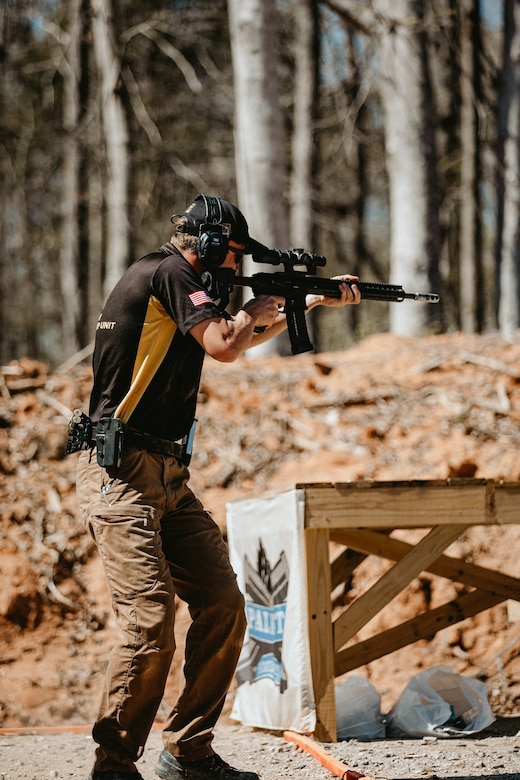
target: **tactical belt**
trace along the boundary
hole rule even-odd
[[[182,460],[185,452],[183,445],[173,441],[157,438],[149,435],[129,428],[125,428],[124,435],[125,444],[163,455],[172,456]]]
[[[121,419],[113,417],[101,418],[97,425],[93,425],[89,417],[77,408],[73,414],[68,426],[67,436],[66,455],[79,451],[97,448],[97,460],[100,466],[108,468],[119,468],[125,445],[133,446],[137,448],[163,455],[175,457],[185,465],[189,465],[191,459],[193,440],[197,421],[194,419],[188,433],[181,440],[175,441],[158,438],[126,426]]]
[[[176,457],[181,460],[185,453],[185,449],[183,445],[175,441],[162,439],[131,429],[125,426],[124,431],[124,443],[134,447],[159,454]],[[92,427],[93,439],[90,446],[96,447],[96,425]]]

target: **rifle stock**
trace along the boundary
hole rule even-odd
[[[286,298],[284,310],[286,314],[288,330],[293,354],[312,351],[313,346],[309,338],[305,316],[305,312],[307,308],[305,299],[307,294],[314,294],[337,298],[341,297],[340,286],[343,280],[323,278],[300,271],[259,272],[247,277],[236,275],[233,269],[219,268],[214,271],[206,271],[201,278],[209,294],[225,308],[228,304],[230,294],[235,286],[251,288],[254,296],[263,295],[274,295]],[[407,299],[431,303],[439,303],[439,296],[435,293],[408,293],[399,285],[356,281],[352,282],[358,286],[362,299],[395,302],[401,302]]]

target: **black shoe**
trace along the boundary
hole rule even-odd
[[[139,772],[128,772],[117,770],[113,770],[101,771],[93,769],[86,780],[144,780]]]
[[[181,761],[172,755],[167,749],[163,749],[155,768],[155,773],[163,780],[260,780],[255,772],[244,772],[236,769],[227,764],[221,757],[215,754],[209,757],[196,761]]]

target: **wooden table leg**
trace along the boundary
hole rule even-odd
[[[317,740],[323,742],[335,742],[337,738],[334,685],[334,653],[332,637],[331,602],[331,580],[329,554],[329,532],[325,529],[305,529],[308,600],[308,629],[313,683],[316,706],[316,727],[314,735]]]

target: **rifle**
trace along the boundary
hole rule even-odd
[[[293,355],[313,350],[313,346],[309,338],[305,316],[306,304],[305,299],[307,294],[312,293],[337,298],[341,297],[340,285],[343,281],[318,277],[316,273],[317,268],[325,266],[326,258],[301,249],[281,250],[268,248],[252,239],[253,250],[252,255],[255,262],[283,265],[284,270],[271,273],[264,272],[256,273],[250,277],[238,276],[232,268],[220,268],[202,273],[202,281],[209,295],[225,309],[229,303],[230,294],[235,286],[250,287],[255,297],[259,295],[274,295],[286,298],[284,309],[286,314],[288,331]],[[393,302],[401,302],[406,299],[432,303],[440,302],[439,294],[431,293],[408,293],[399,285],[356,281],[363,299]],[[255,328],[258,333],[265,328]],[[304,270],[297,270],[300,266]]]

